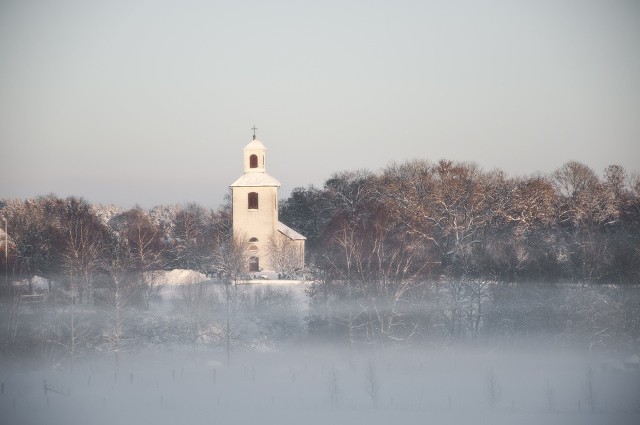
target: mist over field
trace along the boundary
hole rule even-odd
[[[305,268],[282,246],[268,245],[274,271],[248,272],[250,251],[247,242],[233,237],[229,202],[214,210],[194,204],[127,209],[92,204],[80,198],[49,195],[33,199],[0,201],[2,219],[0,318],[0,412],[3,424],[210,423],[214,421],[284,423],[462,423],[635,424],[640,414],[640,179],[615,164],[601,176],[582,163],[568,162],[552,174],[512,178],[497,170],[488,172],[471,163],[413,160],[373,172],[363,170],[333,174],[322,187],[299,188],[280,203],[278,218],[307,237]]]
[[[413,337],[380,339],[361,315],[370,314],[359,301],[335,300],[329,305],[316,295],[326,284],[286,282],[230,285],[182,271],[170,273],[177,280],[190,278],[198,283],[165,285],[146,311],[123,307],[121,327],[118,331],[114,305],[88,306],[55,306],[50,303],[10,305],[3,303],[3,343],[22,344],[21,355],[2,356],[0,406],[3,422],[15,424],[64,424],[207,423],[222,421],[237,423],[388,423],[412,423],[416,422],[461,423],[472,421],[512,424],[568,424],[637,423],[640,394],[640,360],[632,329],[624,329],[628,304],[640,305],[640,291],[617,288],[585,288],[581,286],[543,286],[529,291],[500,285],[489,289],[481,306],[485,311],[478,334],[472,335],[474,310],[469,299],[453,300],[443,287],[438,305],[414,306],[396,314],[397,326],[411,325]],[[458,338],[446,331],[447,317],[460,307]],[[12,313],[16,321],[13,335],[7,335]],[[68,345],[73,335],[76,347]]]

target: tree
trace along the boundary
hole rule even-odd
[[[24,277],[30,280],[33,276],[38,275],[50,279],[60,272],[62,261],[58,248],[61,243],[61,231],[59,219],[65,207],[64,201],[59,199],[52,195],[21,201],[9,201],[4,203],[1,214],[7,221],[8,238],[7,242],[8,252],[6,256],[8,260],[4,270],[15,277]],[[5,243],[1,247],[3,264],[5,259]],[[1,233],[4,233],[4,225]]]
[[[129,317],[130,309],[132,303],[133,287],[134,283],[130,272],[131,268],[130,263],[131,259],[125,245],[121,242],[114,247],[114,254],[110,264],[106,267],[111,281],[108,288],[110,295],[109,299],[110,309],[108,312],[108,327],[104,335],[110,349],[114,355],[114,380],[117,380],[119,370],[120,358],[120,353],[124,350],[125,334],[125,327]]]
[[[377,406],[379,398],[380,385],[376,370],[372,362],[370,360],[366,366],[365,373],[365,391],[369,397],[373,406]]]
[[[292,241],[285,237],[280,235],[274,235],[268,240],[269,254],[271,263],[277,272],[285,276],[292,276],[294,273],[302,268],[303,264],[301,260],[301,256],[300,247],[296,245],[294,241]]]
[[[95,328],[85,311],[78,308],[78,304],[74,303],[70,297],[63,308],[50,311],[50,316],[43,321],[43,328],[42,335],[45,341],[53,351],[58,352],[67,360],[71,371],[74,370],[76,361],[83,353],[87,345],[92,341],[92,332]],[[56,346],[59,350],[54,350]]]
[[[538,279],[556,279],[558,274],[557,260],[562,249],[562,242],[556,238],[556,195],[552,182],[544,176],[535,175],[528,178],[515,179],[510,194],[503,207],[497,211],[497,218],[506,230],[505,236],[506,240],[505,245],[506,252],[514,254],[511,279],[517,279],[521,277]]]
[[[341,305],[339,319],[346,325],[348,342],[353,345],[355,338],[355,331],[359,328],[364,328],[365,324],[359,321],[364,311],[357,299],[363,295],[356,289],[363,281],[363,249],[364,239],[361,232],[367,222],[369,189],[370,175],[366,170],[351,173],[334,174],[325,184],[325,190],[330,198],[334,209],[331,220],[328,224],[324,235],[325,241],[324,253],[322,259],[322,266],[333,280],[337,280],[340,287],[329,286],[328,288],[336,290],[342,293],[337,299]]]
[[[280,203],[279,214],[281,220],[299,231],[307,237],[306,246],[309,252],[314,253],[322,244],[324,232],[335,211],[335,207],[332,203],[328,194],[327,190],[322,190],[312,186],[305,188],[294,188],[289,198]]]
[[[196,204],[192,203],[180,209],[175,214],[171,248],[166,252],[171,256],[168,260],[172,267],[196,270],[206,273],[209,269],[213,261],[213,241],[217,230],[216,215],[212,210],[208,210]]]
[[[595,412],[597,401],[597,396],[596,383],[594,377],[594,373],[591,365],[588,365],[585,373],[584,384],[584,394],[591,413]]]
[[[152,221],[150,215],[138,207],[113,217],[111,224],[120,239],[124,241],[129,252],[130,264],[135,271],[138,283],[138,289],[141,294],[145,308],[148,309],[150,301],[157,296],[159,288],[155,281],[154,271],[161,269],[164,264],[163,257],[165,246],[160,227]]]
[[[231,304],[234,299],[231,288],[232,284],[235,288],[239,279],[246,275],[248,270],[249,256],[249,249],[248,238],[244,235],[237,235],[222,239],[217,241],[215,255],[217,268],[229,279],[224,283],[225,315],[225,327],[223,333],[227,356],[227,363],[230,363],[230,353],[232,336],[231,321]]]
[[[388,187],[388,204],[406,225],[406,231],[437,251],[441,268],[446,271],[458,275],[466,273],[470,262],[472,248],[482,242],[482,232],[491,219],[490,200],[486,194],[491,180],[474,163],[456,163],[442,159],[435,165],[422,161],[414,161],[399,165],[392,165],[385,170],[383,181]]]
[[[331,367],[328,372],[327,381],[327,388],[329,392],[330,400],[331,404],[338,408],[340,407],[342,400],[342,391],[340,387],[340,383],[338,371],[333,367]]]
[[[498,381],[492,368],[491,367],[486,377],[486,385],[485,390],[486,394],[490,407],[492,413],[500,400],[502,395],[501,387]]]
[[[85,200],[71,197],[66,200],[65,207],[60,220],[63,234],[63,243],[60,247],[65,268],[69,280],[71,296],[71,303],[87,301],[93,303],[93,275],[103,264],[106,252],[107,241],[109,237],[107,228],[98,220],[91,207]]]
[[[229,236],[225,239],[222,235],[214,242],[215,246],[214,258],[216,266],[229,280],[235,284],[243,277],[247,275],[250,256],[248,238],[244,235]]]
[[[580,280],[597,281],[606,275],[602,267],[610,258],[610,252],[606,237],[603,238],[608,226],[615,224],[619,214],[613,201],[613,193],[605,188],[593,170],[587,166],[575,161],[571,161],[566,163],[552,174],[552,180],[559,195],[557,210],[559,224],[568,243],[570,265],[574,276]]]

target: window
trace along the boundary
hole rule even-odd
[[[248,195],[248,208],[251,209],[258,209],[258,193],[254,192],[250,192]]]
[[[258,159],[257,155],[253,154],[250,157],[250,168],[257,168],[258,166]]]
[[[250,244],[251,243],[255,242],[259,242],[258,238],[254,237],[253,237],[249,239]]]

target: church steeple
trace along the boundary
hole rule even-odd
[[[244,151],[244,173],[253,173],[260,172],[262,173],[266,172],[265,163],[265,153],[266,149],[262,143],[257,139],[255,139],[245,146]]]
[[[244,173],[254,173],[259,172],[263,173],[266,172],[265,163],[265,153],[266,149],[262,143],[255,137],[255,125],[252,129],[254,130],[253,140],[244,147]]]
[[[304,237],[278,221],[278,190],[280,183],[266,172],[265,165],[265,156],[266,148],[256,137],[255,132],[257,128],[253,126],[253,138],[243,149],[244,174],[230,185],[232,193],[232,210],[233,232],[234,237],[249,244],[250,261],[248,265],[250,272],[259,272],[265,270],[279,273],[283,271],[273,260],[272,245],[291,247],[296,253],[296,260],[301,269],[304,265]]]

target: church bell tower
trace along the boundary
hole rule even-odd
[[[280,183],[266,172],[266,147],[255,137],[255,126],[253,140],[243,148],[243,154],[244,174],[231,185],[232,199],[233,237],[242,240],[246,240],[249,244],[250,261],[249,266],[249,272],[258,272],[262,270],[273,270],[268,253],[269,247],[277,229],[278,217],[278,190]]]

